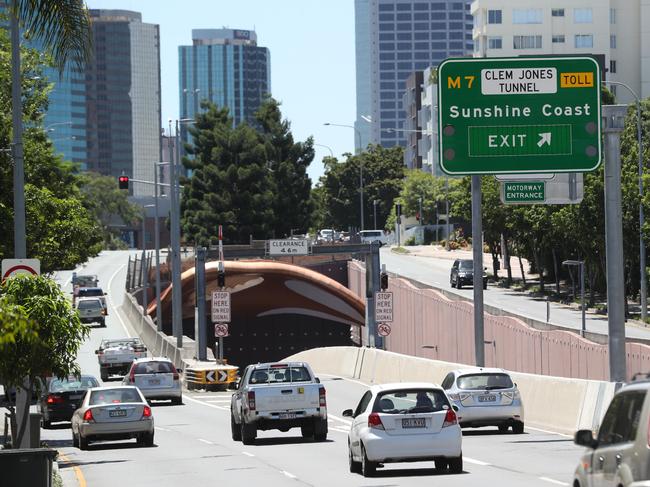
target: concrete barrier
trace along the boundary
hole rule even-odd
[[[526,425],[564,434],[571,435],[578,429],[596,429],[600,422],[615,392],[616,384],[607,382],[511,372],[511,376],[517,384],[522,396]],[[392,382],[427,381],[440,384],[447,373],[452,370],[467,367],[466,365],[405,355],[376,349],[351,347],[329,347],[313,349],[301,352],[285,359],[308,362],[317,373],[325,373],[357,379],[369,385]]]

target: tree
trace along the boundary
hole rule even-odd
[[[184,165],[193,171],[192,177],[184,183],[181,213],[181,224],[186,240],[201,246],[217,242],[217,225],[223,225],[225,243],[247,243],[250,237],[265,239],[273,235],[275,186],[267,166],[265,147],[256,131],[244,122],[233,129],[233,122],[226,109],[219,109],[211,102],[202,102],[203,112],[197,115],[196,122],[190,130],[194,142],[186,148],[193,157],[184,159]]]
[[[0,286],[0,376],[5,387],[24,388],[30,398],[37,379],[50,375],[62,378],[72,374],[77,375],[81,372],[75,360],[81,344],[89,335],[89,328],[81,323],[78,315],[56,283],[52,280],[42,276],[31,276],[19,275],[7,279]],[[28,414],[22,414],[22,421],[18,426],[13,445],[20,445],[26,427]],[[15,414],[14,407],[11,414]]]
[[[282,189],[274,195],[273,209],[276,219],[274,226],[276,236],[289,236],[294,229],[304,234],[307,230],[313,208],[310,197],[311,189],[311,180],[306,172],[314,157],[313,140],[310,136],[305,142],[295,142],[290,129],[290,122],[282,119],[279,102],[269,97],[262,104],[256,115],[256,119],[260,126],[260,134],[265,147],[267,164],[276,188]]]
[[[116,217],[127,223],[138,220],[141,216],[141,207],[129,202],[127,195],[124,191],[120,190],[114,177],[101,175],[93,172],[84,172],[79,177],[79,182],[84,205],[101,227],[103,239],[103,247],[111,250],[115,249],[126,248],[126,244],[120,237],[119,228],[115,226],[114,221]]]
[[[370,145],[367,150],[357,155],[346,154],[346,160],[342,161],[329,157],[324,159],[325,173],[320,179],[320,184],[323,188],[322,203],[325,209],[324,219],[325,225],[339,228],[358,227],[360,222],[360,212],[359,181],[362,165],[364,186],[364,215],[367,229],[373,213],[373,201],[377,199],[378,226],[383,227],[392,210],[393,202],[400,192],[404,176],[403,151],[401,147],[384,148],[378,145]]]

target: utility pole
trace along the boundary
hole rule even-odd
[[[159,199],[158,178],[159,165],[157,162],[154,166],[155,169],[154,174],[155,189],[154,206],[155,210],[154,227],[155,237],[154,235],[156,270],[156,321],[157,331],[163,331],[162,314],[160,296],[161,292],[160,273],[160,247],[159,224],[159,214],[158,197]]]
[[[482,206],[481,175],[471,175],[472,201],[472,239],[473,261],[473,288],[474,322],[475,352],[476,366],[481,367],[485,367],[484,338],[483,279],[483,259],[482,236]]]
[[[449,180],[447,176],[445,179],[446,203],[446,251],[450,251],[450,225],[449,202]]]
[[[607,272],[607,307],[609,338],[609,356],[610,382],[625,382],[626,376],[625,322],[624,268],[622,222],[620,136],[623,129],[627,109],[627,105],[607,105],[602,107],[603,127],[605,147],[605,191],[606,268]]]
[[[199,361],[203,361],[207,360],[207,335],[206,304],[205,294],[206,290],[206,279],[205,270],[207,249],[204,247],[197,247],[195,259],[195,327],[196,357]]]
[[[171,249],[172,279],[172,332],[176,339],[177,348],[182,348],[183,325],[182,322],[182,301],[180,273],[180,248],[179,233],[177,230],[179,223],[178,207],[177,202],[178,197],[176,183],[176,170],[175,153],[172,141],[175,139],[177,146],[180,142],[178,135],[178,122],[176,126],[176,138],[172,139],[172,129],[170,120],[169,130],[170,136],[169,140],[170,160],[170,183],[171,223],[170,227]]]

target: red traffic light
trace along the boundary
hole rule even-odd
[[[125,175],[122,175],[118,177],[118,183],[119,189],[128,189],[129,187],[129,177]]]

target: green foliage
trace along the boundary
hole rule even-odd
[[[394,200],[399,194],[404,176],[403,151],[402,147],[384,148],[378,145],[374,145],[358,155],[346,154],[346,161],[339,161],[335,158],[329,157],[324,158],[325,173],[320,179],[318,191],[314,200],[317,214],[322,220],[321,226],[347,230],[348,226],[358,227],[360,222],[360,203],[359,186],[361,167],[363,167],[365,229],[374,226],[373,201],[377,199],[377,227],[382,228],[392,210]]]
[[[43,114],[47,109],[50,87],[40,68],[47,59],[34,50],[23,48],[21,52],[22,59],[23,120],[26,127],[23,140],[24,149],[27,240],[27,253],[29,257],[41,259],[41,271],[45,273],[58,269],[73,267],[99,252],[101,239],[97,224],[82,206],[77,174],[73,165],[62,161],[54,152],[53,147],[42,127]],[[3,150],[0,154],[0,189],[0,220],[3,224],[0,234],[0,258],[12,257],[14,253],[13,214],[13,192],[9,189],[13,187],[13,166],[10,153]],[[5,29],[0,32],[0,97],[0,148],[10,148],[12,143],[10,58],[11,50]]]

